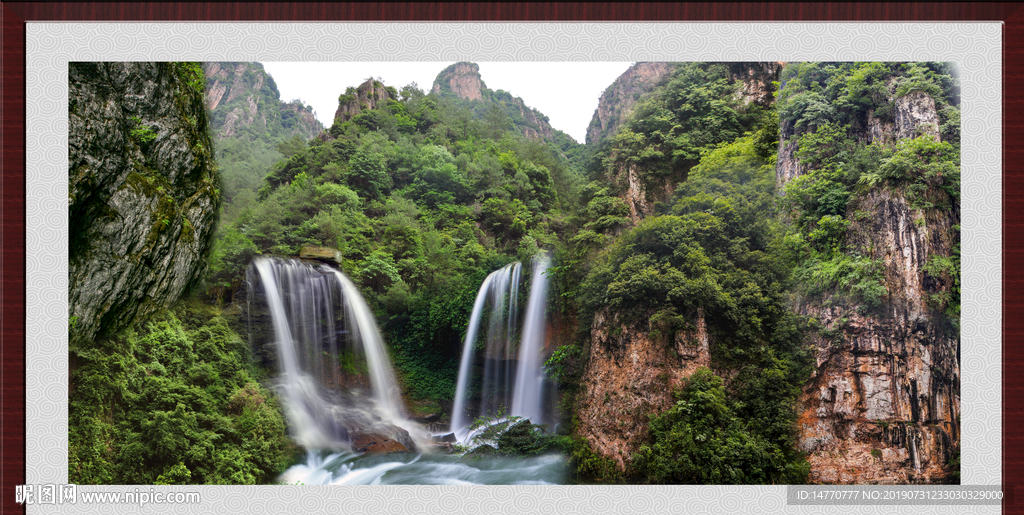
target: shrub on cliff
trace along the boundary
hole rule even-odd
[[[762,434],[757,420],[740,414],[743,409],[742,403],[729,400],[721,379],[704,367],[693,374],[684,388],[676,393],[677,404],[665,412],[652,418],[649,428],[651,437],[633,456],[632,474],[645,483],[696,484],[795,484],[805,482],[809,469],[807,461],[787,447],[786,441],[775,441]]]

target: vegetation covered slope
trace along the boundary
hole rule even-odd
[[[499,129],[452,99],[407,87],[398,92],[392,88],[372,88],[384,95],[351,116],[340,116],[324,137],[289,148],[286,158],[270,168],[254,202],[231,202],[226,206],[209,284],[231,291],[240,287],[244,268],[252,257],[261,254],[295,255],[303,245],[323,245],[341,250],[341,268],[361,286],[381,325],[410,400],[429,400],[426,410],[436,411],[453,396],[463,335],[477,289],[487,273],[511,261],[529,258],[541,248],[557,249],[570,228],[569,215],[580,179],[565,157],[546,142]],[[358,101],[343,95],[342,102]]]
[[[777,123],[771,111],[741,98],[742,82],[732,80],[725,65],[685,64],[676,69],[666,83],[633,109],[633,115],[601,153],[592,173],[613,185],[608,193],[630,205],[629,219],[621,219],[617,233],[580,232],[574,241],[576,273],[582,275],[575,293],[581,312],[579,352],[585,356],[576,393],[574,430],[589,446],[576,453],[581,466],[597,474],[644,482],[695,483],[779,483],[804,481],[808,467],[795,446],[796,398],[810,370],[797,319],[785,306],[789,272],[777,244],[785,229],[770,216],[775,211],[774,154]],[[611,460],[616,466],[601,466],[601,460]]]
[[[253,366],[246,341],[231,329],[220,312],[197,302],[184,302],[136,327],[99,340],[75,353],[69,400],[69,482],[80,484],[259,484],[272,483],[291,461],[296,450],[288,440],[281,408],[274,396],[259,384],[264,374]]]
[[[780,146],[778,180],[786,190],[781,205],[793,225],[783,245],[793,263],[795,283],[793,309],[819,326],[808,334],[818,367],[801,396],[800,448],[809,454],[812,481],[852,483],[954,482],[958,479],[959,421],[960,191],[959,98],[955,68],[947,63],[797,63],[786,67],[778,105],[783,142]]]
[[[580,468],[595,477],[658,482],[941,482],[953,479],[958,435],[959,174],[957,88],[950,66],[939,63],[793,63],[782,70],[777,104],[764,111],[745,109],[722,67],[686,64],[643,102],[590,166],[614,198],[601,200],[589,224],[573,239],[577,273],[586,274],[575,293],[581,310],[579,341],[554,357],[569,357],[567,389],[575,395],[574,432],[587,441],[574,452]]]
[[[281,98],[274,79],[264,69],[261,63],[247,62],[208,62],[203,64],[205,79],[205,100],[209,114],[211,131],[216,141],[216,158],[221,172],[224,201],[230,201],[237,194],[245,194],[258,188],[268,168],[283,157],[277,146],[303,142],[321,132],[323,128],[311,108],[298,99],[287,101]]]

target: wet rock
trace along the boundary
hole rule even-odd
[[[316,260],[336,266],[339,266],[343,258],[342,254],[339,250],[327,247],[309,246],[300,248],[299,259],[307,259]]]
[[[457,438],[456,438],[454,433],[449,433],[444,435],[435,435],[431,437],[432,441],[437,442],[444,442],[453,443],[457,442]]]
[[[360,431],[350,432],[351,444],[353,451],[366,454],[389,454],[399,452],[409,452],[410,450],[407,446],[396,440],[384,434]]]

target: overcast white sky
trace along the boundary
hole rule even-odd
[[[594,113],[601,93],[633,63],[627,62],[478,62],[482,80],[489,89],[496,90],[501,89],[522,98],[527,105],[548,116],[552,126],[568,134],[582,144],[585,140],[586,129]],[[319,120],[328,127],[332,124],[338,97],[349,86],[356,87],[371,76],[379,79],[386,85],[399,89],[415,81],[421,90],[428,92],[437,74],[452,62],[384,62],[380,63],[264,62],[264,68],[274,77],[283,101],[299,99],[312,106]]]

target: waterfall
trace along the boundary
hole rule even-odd
[[[531,285],[520,347],[511,414],[528,418],[534,423],[542,423],[542,399],[544,378],[540,354],[543,349],[545,337],[545,311],[548,283],[547,271],[551,266],[550,258],[545,254],[539,254],[533,261]]]
[[[250,307],[258,286],[262,287],[273,328],[273,337],[281,372],[281,387],[287,405],[286,410],[298,443],[308,448],[334,448],[347,445],[349,431],[380,426],[380,421],[391,424],[401,422],[407,426],[395,376],[372,314],[356,287],[344,274],[326,265],[271,258],[256,258],[249,269]],[[372,394],[368,400],[359,396],[359,386],[365,383],[360,370],[364,362]]]
[[[521,264],[516,262],[499,270],[491,289],[491,312],[488,325],[487,344],[484,365],[485,369],[481,389],[480,414],[497,414],[503,407],[507,412],[511,401],[509,383],[510,357],[512,347],[518,287],[518,281]]]
[[[391,366],[378,328],[372,313],[354,284],[350,279],[339,271],[333,270],[341,286],[342,295],[345,300],[346,315],[353,321],[352,327],[357,340],[362,342],[366,355],[375,400],[390,420],[398,420],[404,412],[404,407],[401,401],[395,374]]]
[[[490,309],[486,331],[486,343],[481,381],[479,414],[495,416],[503,409],[505,414],[529,418],[536,423],[541,423],[543,378],[540,356],[544,346],[545,328],[545,310],[548,280],[545,273],[550,267],[550,258],[546,255],[539,255],[534,259],[529,295],[524,320],[519,320],[518,295],[522,264],[517,262],[510,264],[488,275],[481,286],[476,297],[464,343],[452,415],[451,431],[459,435],[469,423],[466,417],[468,391],[472,382],[474,365],[477,361],[474,350],[486,308]],[[521,321],[522,330],[517,332]]]
[[[489,379],[488,370],[494,366],[491,362],[494,356],[507,356],[507,351],[503,349],[497,350],[498,345],[507,345],[507,341],[496,335],[493,338],[491,334],[500,324],[507,291],[512,290],[509,311],[514,317],[519,274],[521,263],[515,262],[487,275],[476,297],[463,347],[452,415],[451,432],[458,432],[469,423],[465,420],[466,396],[470,381],[470,369],[474,361],[474,346],[478,335],[479,327],[486,304],[490,299],[492,312],[489,322],[488,333],[488,345],[485,356],[485,373],[484,384],[486,389]],[[510,319],[506,336],[511,335],[513,321]],[[483,403],[487,403],[487,396],[492,392],[482,392]]]

